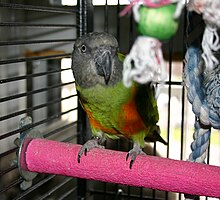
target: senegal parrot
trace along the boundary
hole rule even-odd
[[[160,129],[157,123],[159,119],[158,110],[156,101],[154,88],[152,84],[141,85],[134,82],[130,88],[125,87],[122,81],[123,71],[123,62],[124,56],[118,52],[118,43],[114,36],[104,32],[101,33],[93,32],[78,38],[75,43],[72,58],[72,68],[81,105],[86,112],[90,123],[93,137],[84,144],[78,154],[78,161],[79,163],[82,155],[95,147],[104,147],[101,145],[107,138],[116,139],[121,136],[125,136],[133,141],[133,149],[130,150],[127,155],[126,160],[130,157],[130,168],[131,168],[138,154],[145,154],[142,150],[146,140],[151,141],[159,141],[166,144],[160,135]]]

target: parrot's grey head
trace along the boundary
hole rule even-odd
[[[83,36],[77,39],[74,45],[74,48],[72,56],[72,67],[75,79],[77,84],[81,87],[89,87],[93,86],[97,84],[106,85],[113,85],[117,82],[122,79],[122,71],[123,65],[121,61],[119,61],[117,53],[118,49],[118,43],[115,37],[110,34],[104,32],[100,33],[94,32]]]

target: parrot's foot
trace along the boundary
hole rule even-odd
[[[95,137],[95,138],[88,140],[81,148],[78,154],[78,163],[80,163],[80,160],[84,152],[85,157],[86,156],[88,151],[94,148],[106,148],[103,146],[99,144],[103,142],[103,139],[98,137]]]
[[[134,142],[133,149],[131,149],[128,153],[126,157],[126,162],[130,156],[131,158],[130,164],[129,168],[131,169],[136,158],[139,154],[146,155],[146,153],[142,151],[142,149],[139,144],[135,143]]]

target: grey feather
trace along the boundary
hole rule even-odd
[[[108,84],[111,86],[118,82],[118,81],[122,80],[122,74],[123,66],[122,62],[118,58],[117,54],[118,48],[118,43],[115,37],[105,32],[100,33],[94,32],[83,36],[77,39],[74,45],[72,56],[72,67],[75,79],[77,84],[81,87],[86,88],[91,87],[97,84],[106,85],[106,80],[100,75],[100,71],[98,71],[96,66],[96,62],[102,63],[102,58],[107,52],[111,52],[111,70],[112,70],[110,78]]]

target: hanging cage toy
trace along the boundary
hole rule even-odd
[[[215,67],[215,66],[219,64],[219,60],[215,57],[214,53],[218,51],[220,49],[219,38],[217,31],[220,27],[220,14],[219,10],[220,8],[220,4],[219,0],[190,0],[188,4],[188,10],[197,12],[198,14],[202,14],[204,20],[206,24],[206,27],[203,35],[202,48],[203,50],[202,57],[205,63],[206,69],[212,71]]]
[[[186,62],[184,72],[184,81],[188,92],[187,95],[189,101],[192,105],[192,109],[195,115],[196,119],[195,123],[194,140],[191,145],[192,152],[189,157],[189,161],[205,163],[206,156],[210,138],[211,131],[211,127],[216,129],[220,129],[220,113],[219,115],[220,107],[220,80],[220,70],[219,61],[215,55],[215,53],[220,49],[219,38],[217,30],[220,26],[220,13],[219,15],[220,2],[215,0],[213,1],[205,0],[201,1],[195,0],[190,0],[188,6],[188,10],[197,12],[198,14],[202,14],[205,22],[206,26],[203,36],[202,45],[201,43],[202,49],[198,47],[192,46],[188,48],[185,58]]]
[[[166,79],[165,66],[163,56],[161,48],[161,44],[160,40],[167,40],[171,38],[176,32],[178,28],[178,21],[177,17],[179,17],[181,8],[179,8],[181,4],[176,5],[176,1],[148,1],[134,0],[121,12],[121,16],[125,15],[132,8],[135,20],[137,24],[137,28],[140,35],[136,40],[131,49],[130,53],[126,57],[124,63],[123,79],[125,86],[129,87],[133,80],[141,84],[152,82],[162,82]]]

